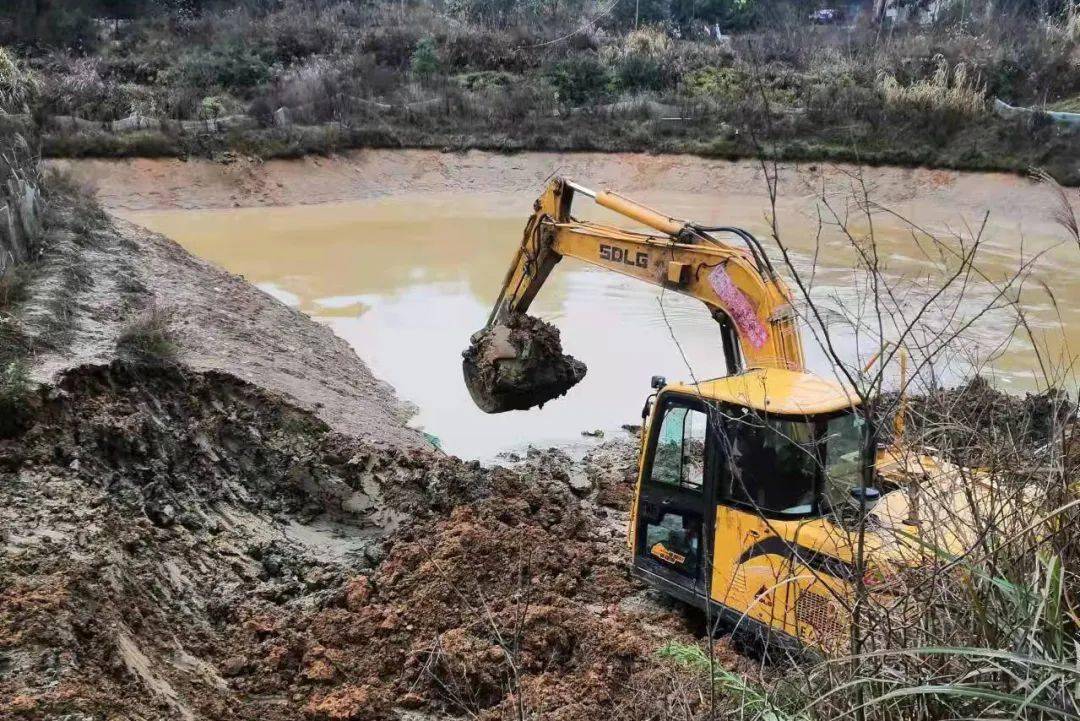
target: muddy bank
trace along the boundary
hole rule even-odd
[[[578,461],[559,451],[532,452],[490,470],[437,452],[404,423],[394,394],[331,331],[159,236],[110,220],[71,187],[55,196],[45,255],[27,274],[26,293],[3,313],[4,328],[17,328],[18,347],[0,337],[26,369],[25,387],[3,388],[19,417],[0,432],[0,707],[4,718],[330,719],[502,718],[526,710],[573,720],[666,714],[687,701],[663,693],[674,683],[695,688],[700,679],[653,656],[668,641],[696,642],[695,619],[631,579],[626,560],[626,512],[633,487],[636,447],[628,441],[605,444]],[[157,307],[155,353],[135,358],[125,352],[134,322]],[[745,663],[721,643],[720,660],[731,669]]]
[[[410,413],[388,384],[378,381],[352,348],[327,328],[250,285],[243,278],[193,256],[171,240],[134,225],[106,217],[89,199],[76,192],[54,194],[49,233],[42,258],[27,275],[26,300],[11,316],[32,351],[28,368],[35,381],[50,383],[64,371],[86,365],[107,365],[117,357],[119,337],[145,309],[159,308],[176,347],[175,363],[196,371],[222,372],[253,383],[311,411],[337,430],[393,445],[428,446],[420,433],[404,427]]]
[[[632,486],[634,447],[627,443],[605,445],[577,463],[558,451],[531,453],[512,468],[487,469],[426,451],[386,449],[333,431],[318,418],[249,383],[220,374],[175,370],[134,371],[117,365],[73,370],[36,398],[28,430],[0,444],[0,694],[17,719],[131,717],[198,719],[377,719],[416,713],[498,719],[523,708],[571,720],[664,714],[673,700],[659,692],[681,673],[652,658],[666,641],[695,639],[685,615],[631,580],[625,560],[625,509]],[[725,649],[722,663],[733,668],[744,662]]]
[[[700,193],[707,197],[747,199],[746,213],[758,218],[767,196],[767,186],[759,162],[715,160],[692,156],[621,153],[552,153],[526,152],[510,155],[476,151],[448,153],[426,150],[356,150],[329,157],[263,161],[241,158],[225,163],[197,159],[51,160],[96,187],[101,202],[110,209],[127,211],[176,208],[217,208],[328,203],[425,193],[522,193],[532,199],[550,175],[555,172],[598,188],[613,188],[625,193]],[[946,205],[956,217],[992,208],[996,217],[1043,223],[1049,203],[1043,189],[1023,176],[914,168],[867,167],[827,163],[783,163],[781,203],[802,203],[819,195],[823,182],[848,185],[862,178],[875,201],[888,204],[929,203]]]

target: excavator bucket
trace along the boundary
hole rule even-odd
[[[463,371],[466,384],[474,401],[480,409],[488,413],[499,413],[511,410],[526,410],[562,395],[584,378],[587,370],[585,364],[563,353],[558,329],[542,320],[523,314],[514,314],[503,322],[492,325],[473,335],[470,347],[463,354]]]

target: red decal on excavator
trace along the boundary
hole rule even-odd
[[[739,332],[740,336],[748,341],[753,348],[760,349],[768,339],[768,331],[758,318],[754,309],[745,294],[736,286],[722,265],[713,269],[709,275],[709,281],[711,286],[725,305]]]

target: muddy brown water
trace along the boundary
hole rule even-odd
[[[446,450],[467,457],[490,457],[500,450],[583,441],[583,430],[619,434],[621,424],[637,423],[654,373],[679,381],[720,375],[724,368],[716,326],[699,303],[572,260],[561,263],[534,304],[533,312],[561,328],[565,349],[590,365],[587,378],[567,396],[536,410],[489,416],[474,407],[461,380],[460,354],[472,333],[483,326],[534,199],[548,174],[558,170],[588,185],[622,190],[670,214],[712,224],[738,224],[764,237],[768,233],[766,184],[756,164],[641,156],[444,154],[416,151],[377,151],[326,159],[234,167],[173,161],[81,162],[72,169],[97,183],[102,201],[116,213],[176,239],[187,249],[245,277],[274,296],[325,323],[354,346],[361,357],[419,411],[412,422],[438,438]],[[889,209],[874,212],[873,226],[886,276],[911,297],[900,302],[910,309],[926,291],[921,279],[940,276],[942,266],[931,244],[894,212],[955,244],[985,223],[979,269],[964,294],[952,294],[935,328],[957,328],[997,297],[994,285],[1034,254],[1043,251],[1020,300],[1045,361],[1061,365],[1076,346],[1080,300],[1080,251],[1053,221],[1054,193],[1016,176],[886,168],[861,171],[873,198]],[[842,215],[850,212],[852,232],[864,236],[869,226],[852,202],[852,168],[784,168],[778,209],[782,234],[793,250],[794,263],[808,279],[813,267],[813,293],[838,319],[845,314],[876,325],[850,243],[828,222],[818,231],[825,200]],[[1012,313],[999,309],[981,316],[932,372],[946,384],[978,367],[1005,390],[1033,390],[1043,383],[1027,332],[1016,331]],[[865,361],[874,350],[866,335],[836,322],[837,346],[845,357]],[[827,374],[831,364],[809,333],[803,333],[810,367]],[[578,215],[622,224],[606,212],[579,201]]]

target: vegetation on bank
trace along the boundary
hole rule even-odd
[[[121,332],[117,340],[118,355],[127,362],[138,365],[169,365],[176,362],[178,348],[174,334],[170,327],[172,316],[170,310],[159,305],[151,305],[131,317]]]
[[[88,270],[77,260],[72,248],[94,246],[109,221],[91,193],[66,175],[55,171],[43,172],[40,160],[40,132],[35,118],[41,105],[41,80],[9,53],[0,47],[0,440],[18,431],[27,419],[36,384],[31,381],[30,369],[35,353],[61,348],[72,339],[76,294],[92,284]]]
[[[860,16],[821,26],[809,21],[817,1],[705,0],[641,0],[637,2],[430,1],[272,0],[152,3],[135,0],[56,0],[35,20],[28,4],[0,22],[0,40],[17,48],[41,77],[43,117],[54,119],[45,133],[45,152],[53,156],[207,155],[230,150],[267,157],[285,157],[357,147],[402,147],[683,152],[724,158],[765,153],[787,159],[933,165],[973,169],[1047,169],[1063,182],[1080,183],[1080,131],[1038,111],[1007,119],[993,113],[995,97],[1016,106],[1056,109],[1073,107],[1080,96],[1080,13],[1069,0],[944,3],[935,16],[900,7],[900,19],[873,22],[869,0]]]
[[[28,237],[6,221],[10,218],[15,221],[14,209],[19,200],[16,183],[27,182],[36,187],[37,175],[33,130],[20,122],[10,122],[7,116],[24,113],[33,102],[37,88],[30,75],[10,55],[0,48],[0,211],[4,226],[0,228],[0,439],[12,432],[22,420],[24,402],[30,392],[26,359],[30,346],[14,313],[27,297],[27,287],[34,266],[32,257],[37,255],[36,238]]]

